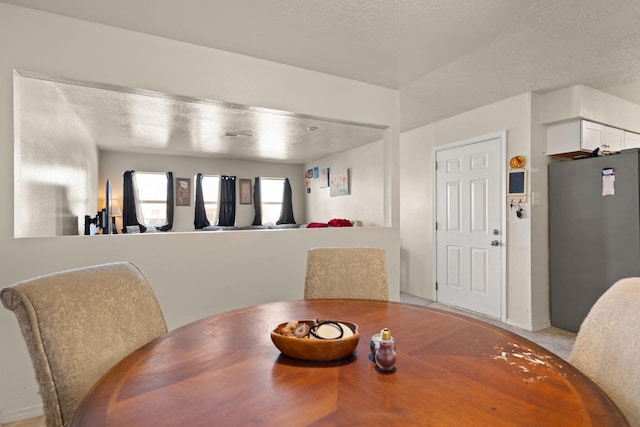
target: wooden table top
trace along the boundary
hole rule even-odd
[[[282,302],[251,307],[208,317],[172,331],[134,352],[109,371],[91,390],[80,405],[71,426],[249,426],[266,425],[289,426],[349,426],[383,423],[378,425],[480,426],[549,425],[576,426],[624,426],[628,423],[613,402],[590,380],[565,361],[532,342],[507,331],[480,321],[439,310],[391,302],[352,300],[311,300]],[[291,320],[315,318],[350,321],[359,325],[361,337],[355,353],[349,358],[332,362],[306,362],[282,356],[270,340],[270,333],[278,324]],[[391,374],[380,373],[370,359],[369,338],[383,327],[390,329],[397,343],[397,369]]]

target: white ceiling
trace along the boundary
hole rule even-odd
[[[174,0],[5,0],[4,2],[256,57],[398,89],[401,94],[401,130],[411,129],[485,104],[528,91],[544,91],[581,83],[640,104],[640,0],[430,0],[218,0],[212,1]]]
[[[70,81],[21,70],[18,74],[20,81],[20,117],[28,117],[30,126],[46,126],[51,111],[56,111],[62,123],[81,123],[83,128],[100,149],[110,151],[174,155],[218,157],[300,164],[316,160],[382,139],[384,127],[316,118],[309,116],[268,109],[173,95],[146,90],[127,88],[111,85]],[[67,128],[47,128],[46,133],[64,132]],[[56,140],[65,141],[64,135],[58,135]]]

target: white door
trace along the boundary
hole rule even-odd
[[[502,201],[504,196],[502,192],[501,173],[503,167],[501,159],[501,138],[494,138],[452,148],[436,151],[436,262],[437,302],[458,307],[495,318],[501,319],[502,295]]]

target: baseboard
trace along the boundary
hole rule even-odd
[[[544,321],[531,326],[522,324],[517,322],[514,322],[508,319],[503,323],[505,323],[511,326],[517,327],[528,331],[533,331],[533,332],[548,328],[552,326],[550,321]]]
[[[37,405],[32,407],[31,407],[9,412],[0,413],[0,426],[6,423],[32,418],[38,417],[43,415],[43,405]]]
[[[537,331],[548,328],[552,326],[550,320],[548,321],[543,321],[545,322],[535,324],[532,329],[533,331]]]
[[[503,323],[506,323],[507,325],[516,327],[524,330],[531,331],[532,331],[532,327],[531,326],[522,324],[518,322],[512,321],[513,320],[507,318]]]

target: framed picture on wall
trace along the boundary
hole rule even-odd
[[[252,204],[252,200],[251,179],[240,179],[240,204]]]
[[[175,202],[176,206],[190,206],[191,195],[190,186],[191,178],[176,178],[175,183],[176,189]]]
[[[329,177],[330,169],[328,168],[323,168],[320,177],[319,188],[324,188],[329,187],[330,183],[329,181]]]
[[[345,196],[350,194],[349,189],[349,176],[348,169],[341,169],[337,170],[332,170],[330,177],[330,197],[341,196]]]

